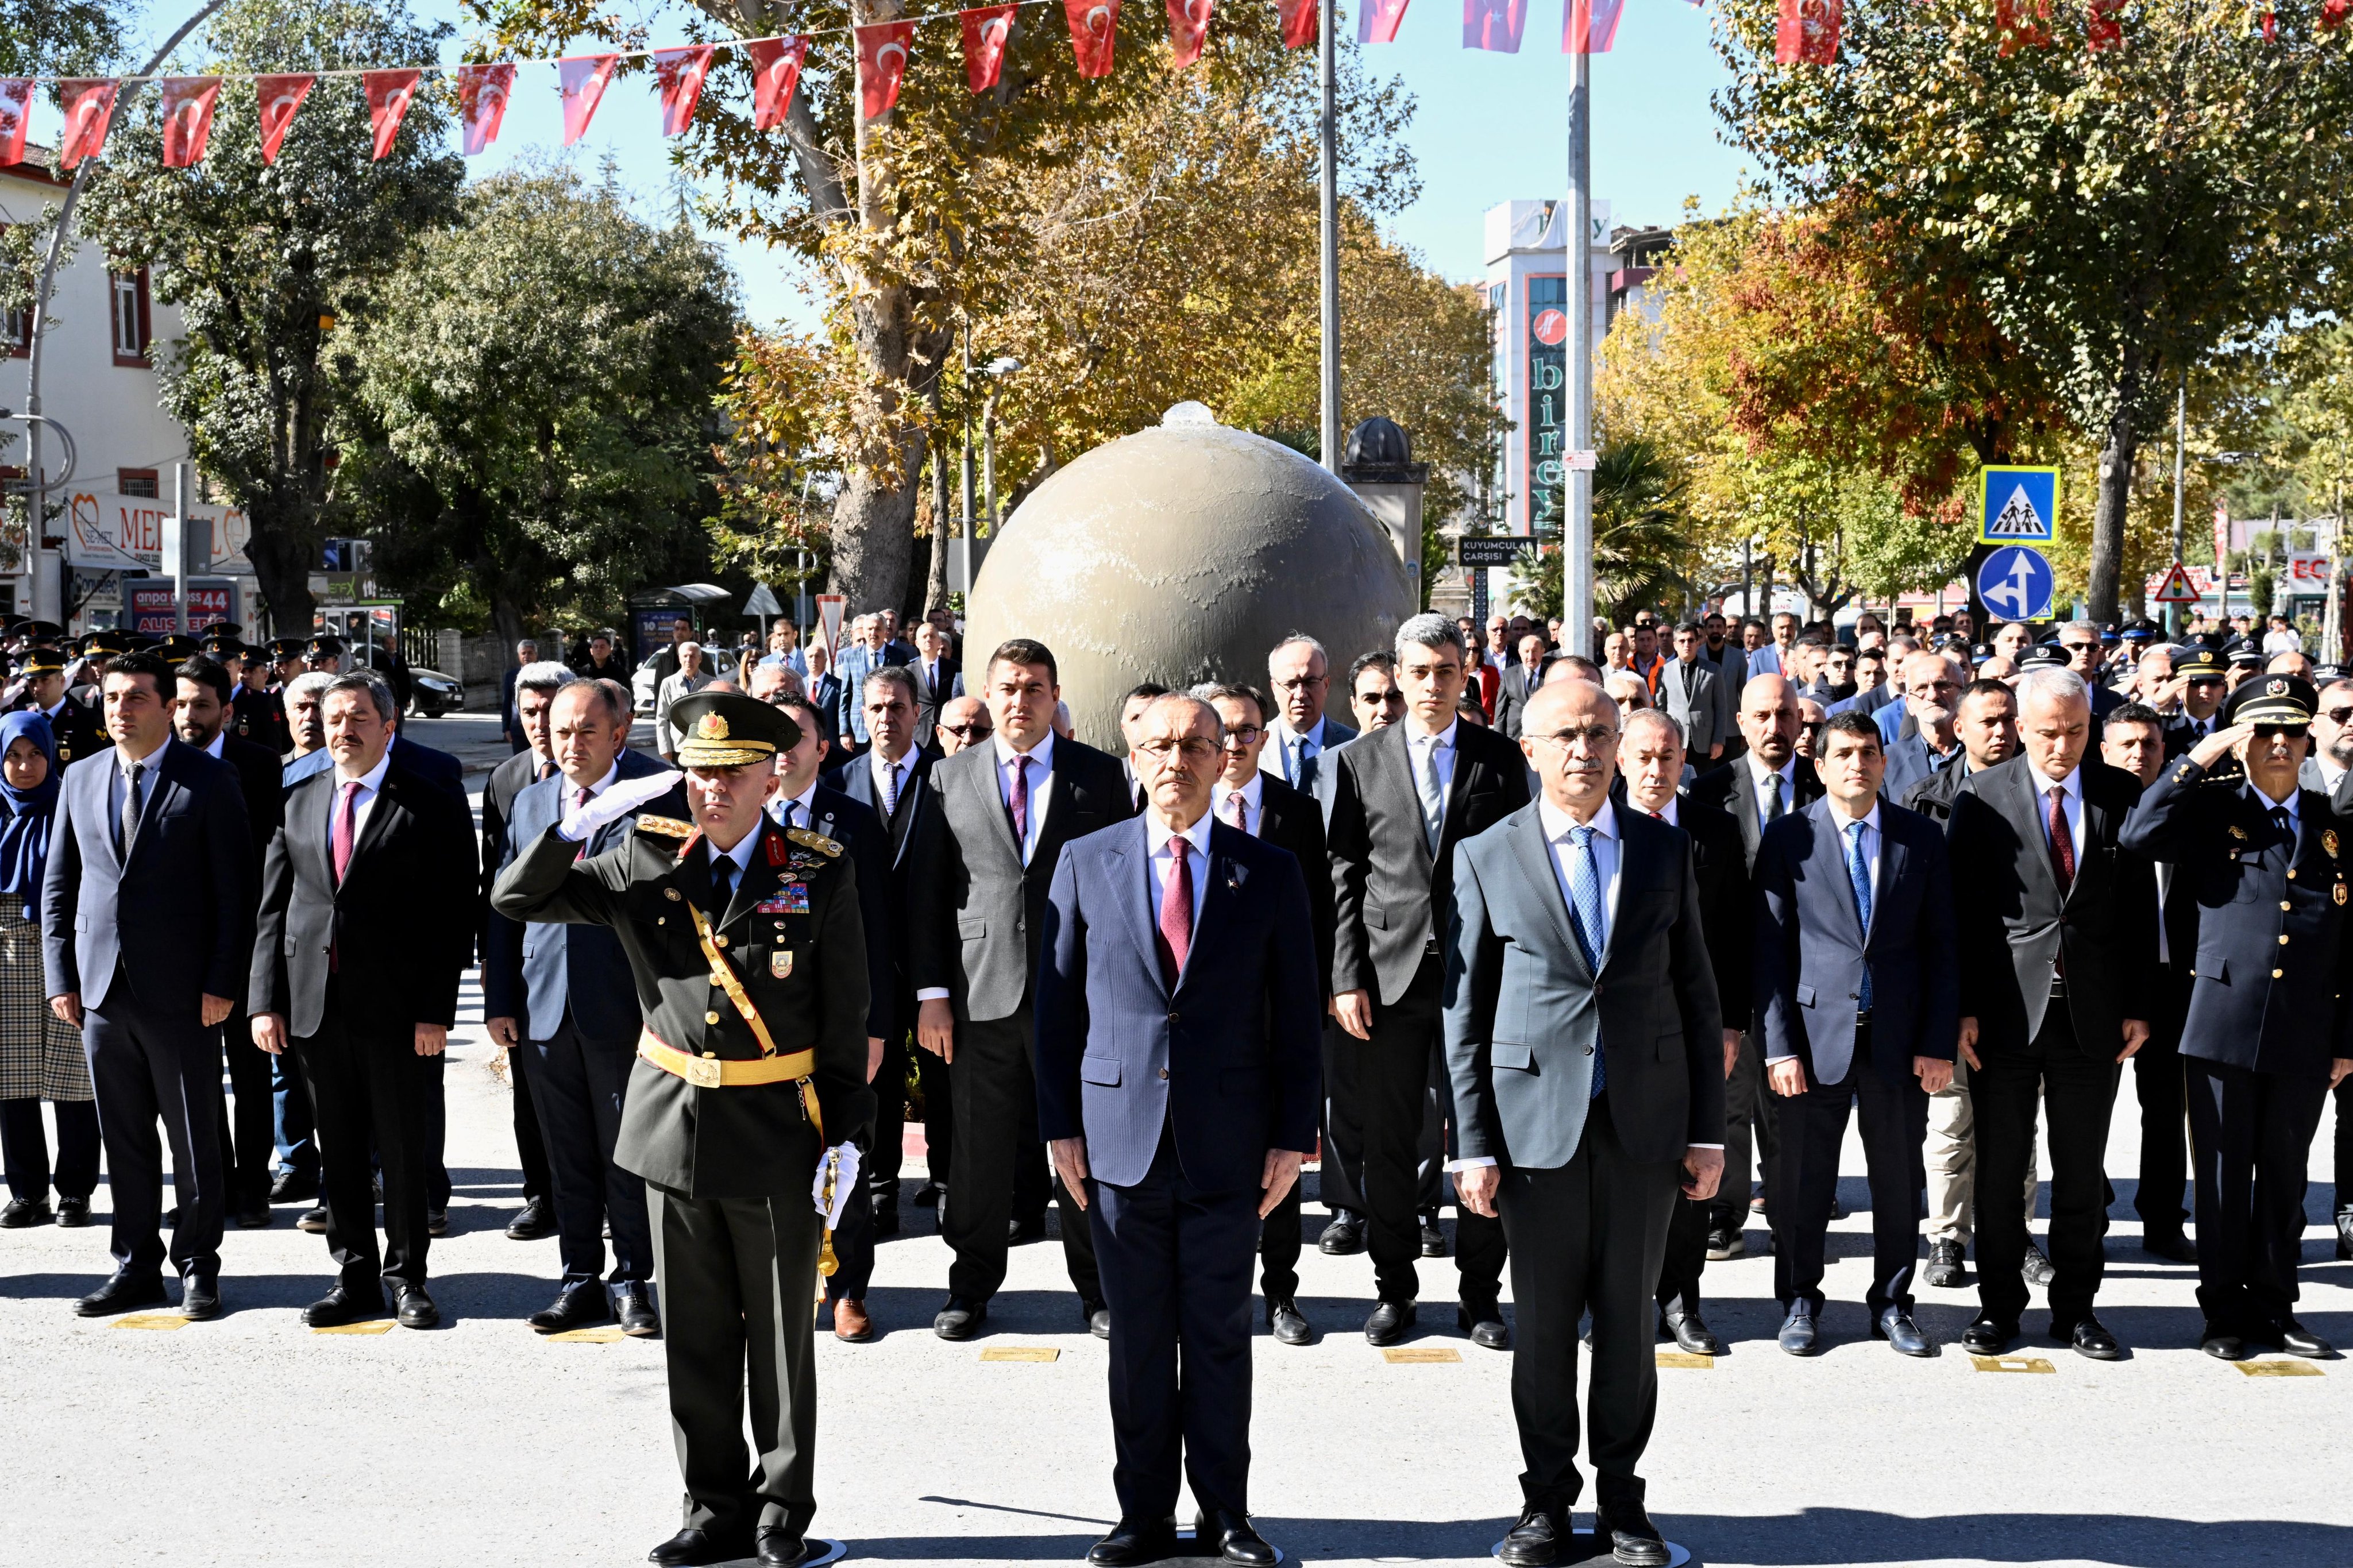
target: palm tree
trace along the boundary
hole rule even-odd
[[[1687,481],[1677,476],[1651,440],[1638,437],[1609,441],[1599,451],[1592,479],[1593,553],[1596,612],[1614,625],[1624,624],[1635,611],[1687,597],[1690,584],[1680,563],[1689,552],[1685,519],[1679,504]],[[1523,599],[1533,599],[1547,615],[1558,614],[1563,601],[1562,556],[1556,546],[1514,574],[1514,589]]]

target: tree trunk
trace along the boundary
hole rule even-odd
[[[2132,413],[2137,376],[2129,370],[2106,428],[2106,440],[2101,457],[2087,575],[2085,615],[2096,623],[2116,619],[2126,520],[2138,443]]]
[[[269,631],[275,637],[309,637],[316,613],[308,578],[319,554],[305,521],[288,519],[275,506],[253,509],[248,514],[252,531],[247,548],[261,595],[268,605]]]

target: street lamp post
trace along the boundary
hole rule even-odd
[[[1594,336],[1589,255],[1592,202],[1590,184],[1590,54],[1581,50],[1572,53],[1568,111],[1568,200],[1566,266],[1567,381],[1564,528],[1563,617],[1573,651],[1591,657],[1595,589],[1591,507],[1593,478],[1585,455],[1591,448]]]
[[[1342,458],[1340,328],[1338,291],[1335,86],[1336,48],[1335,0],[1319,0],[1319,113],[1320,179],[1319,200],[1320,387],[1319,447],[1321,466],[1336,474]]]

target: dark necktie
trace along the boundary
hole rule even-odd
[[[593,798],[591,790],[586,786],[577,786],[575,796],[575,810],[585,811]],[[584,837],[575,854],[575,862],[587,857],[589,850],[589,841]]]
[[[1168,842],[1171,859],[1158,913],[1156,946],[1166,985],[1173,991],[1182,972],[1188,952],[1192,928],[1192,886],[1188,859],[1189,841],[1180,837],[1172,837]]]
[[[125,861],[132,851],[140,819],[140,784],[144,769],[144,763],[132,763],[126,777],[120,826],[121,852]]]
[[[1767,776],[1769,797],[1765,820],[1768,823],[1778,820],[1784,814],[1784,805],[1781,793],[1783,780],[1776,773]]]
[[[2284,806],[2272,808],[2270,815],[2280,841],[2292,851],[2295,842],[2295,828],[2288,812]]]
[[[1018,849],[1026,862],[1029,828],[1029,795],[1027,773],[1031,759],[1025,753],[1017,755],[1014,764],[1014,774],[1009,792],[1009,807]]]
[[[2053,868],[2063,898],[2071,888],[2075,872],[2075,853],[2065,809],[2065,791],[2063,785],[2052,785],[2047,789],[2048,809],[2047,824],[2050,849]]]
[[[717,910],[723,915],[732,899],[738,865],[731,856],[714,853],[712,860],[711,876]]]

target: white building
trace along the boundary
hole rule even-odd
[[[152,302],[146,271],[110,272],[100,247],[77,237],[58,273],[44,334],[42,412],[66,427],[78,453],[68,491],[171,500],[171,467],[189,457],[185,430],[159,407],[156,363],[164,345],[179,331],[178,311]],[[13,534],[0,544],[0,611],[88,626],[111,624],[121,606],[118,574],[67,568],[56,550],[33,551]],[[27,148],[36,162],[0,167],[0,225],[33,224],[64,197],[65,184],[48,173],[46,149]],[[0,319],[0,405],[21,415],[28,389],[30,311],[19,310]],[[24,425],[14,418],[0,427],[0,476],[21,479],[27,456]],[[62,444],[44,435],[44,466],[52,482],[52,507],[68,499],[53,483],[64,474]]]

